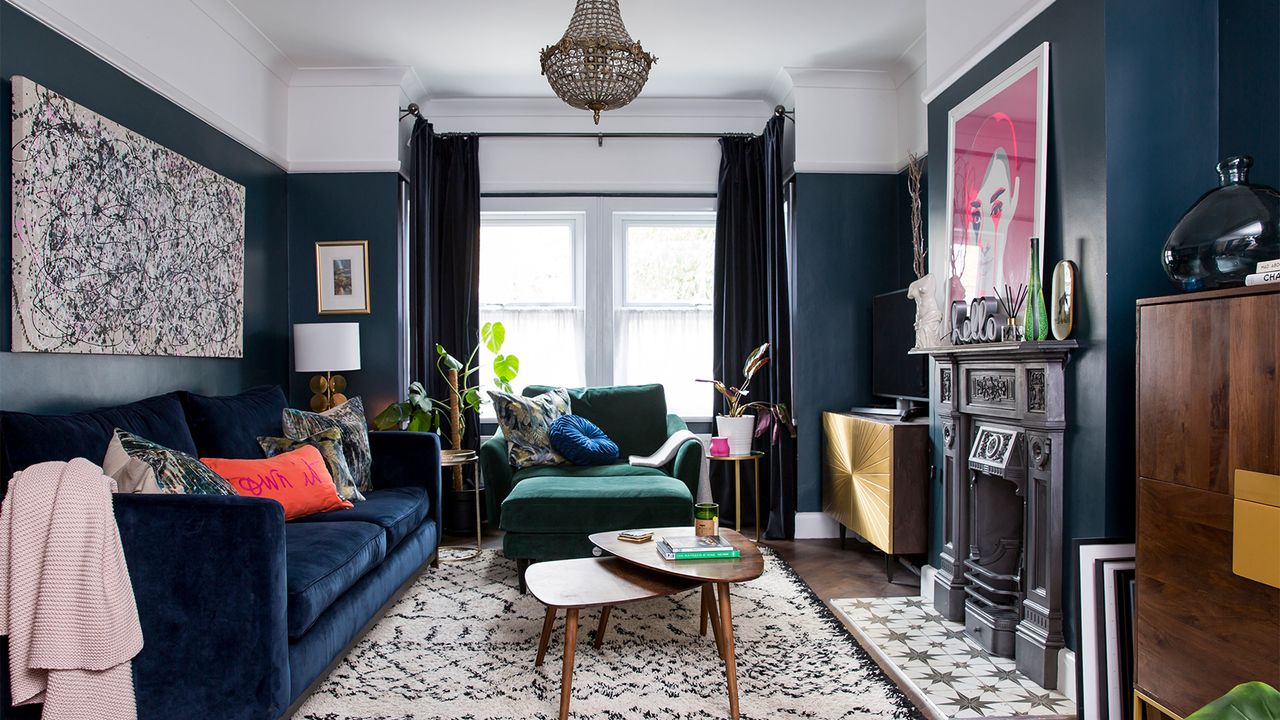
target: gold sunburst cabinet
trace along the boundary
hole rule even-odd
[[[889,417],[859,415],[850,413],[823,412],[823,510],[841,524],[842,539],[847,527],[890,556],[927,552],[928,486],[928,424],[924,421],[902,421]]]

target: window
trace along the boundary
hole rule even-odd
[[[518,355],[522,364],[516,386],[538,384],[567,386],[660,383],[665,386],[669,411],[691,418],[710,418],[714,393],[709,385],[695,381],[712,375],[712,306],[714,251],[714,200],[683,198],[484,198],[481,226],[480,322],[501,321],[507,328],[506,350]],[[480,368],[490,368],[492,357],[482,349]]]

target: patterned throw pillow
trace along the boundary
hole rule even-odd
[[[558,388],[532,398],[522,397],[494,391],[488,393],[493,402],[497,418],[507,441],[509,463],[516,469],[535,466],[564,464],[566,460],[552,446],[549,432],[552,424],[560,417],[570,413],[570,401],[567,389]]]
[[[340,432],[342,450],[358,490],[364,492],[371,490],[371,455],[366,418],[360,397],[353,397],[343,404],[320,413],[315,413],[288,408],[283,411],[283,428],[285,436],[294,440],[303,440],[325,430],[336,428]]]
[[[364,501],[365,499],[357,487],[353,476],[342,450],[341,433],[337,428],[330,428],[300,440],[285,438],[261,436],[256,439],[258,443],[269,458],[309,445],[315,447],[320,453],[342,499],[350,501]]]
[[[193,456],[159,445],[122,429],[116,428],[103,461],[103,473],[116,480],[119,493],[151,493],[229,495],[237,494],[228,482]]]

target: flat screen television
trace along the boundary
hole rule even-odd
[[[908,351],[915,346],[915,302],[907,297],[907,290],[901,290],[875,296],[872,300],[872,356],[871,389],[873,395],[888,398],[928,401],[929,397],[927,373],[928,355],[910,355]]]

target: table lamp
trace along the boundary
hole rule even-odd
[[[359,324],[354,322],[338,323],[298,323],[293,325],[293,338],[295,371],[321,373],[312,377],[309,388],[314,393],[310,403],[312,411],[321,412],[345,402],[346,379],[341,375],[333,375],[334,372],[361,369],[360,354]]]

